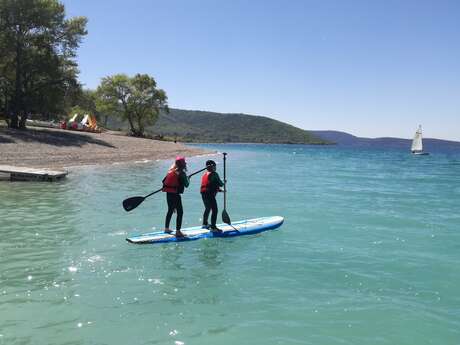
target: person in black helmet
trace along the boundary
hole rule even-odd
[[[216,227],[216,223],[218,212],[216,197],[217,192],[219,192],[221,187],[224,185],[216,171],[216,163],[212,160],[208,160],[206,163],[206,167],[207,171],[203,175],[201,181],[201,186],[200,190],[202,198],[205,208],[203,215],[203,228],[209,229],[213,232],[221,232],[221,230]],[[209,214],[212,210],[211,219],[211,224],[209,227],[208,220]]]

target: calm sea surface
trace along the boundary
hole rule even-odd
[[[158,188],[169,162],[77,168],[62,183],[0,183],[0,344],[170,344],[174,345],[191,344],[460,344],[460,154],[439,152],[430,156],[416,157],[401,151],[354,150],[331,147],[242,145],[202,145],[228,154],[228,212],[232,220],[277,215],[285,216],[285,224],[277,231],[228,239],[213,239],[162,245],[131,245],[124,240],[127,235],[162,228],[166,206],[165,195],[154,195],[129,214],[122,209],[121,202],[126,197],[146,194]],[[194,178],[183,199],[185,211],[184,226],[199,225],[202,209],[198,178]],[[202,167],[207,157],[190,158],[190,173]]]

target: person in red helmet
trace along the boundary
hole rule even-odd
[[[208,160],[206,163],[206,167],[207,171],[203,174],[201,182],[201,186],[200,190],[205,209],[203,216],[203,228],[209,229],[213,232],[221,232],[221,230],[216,227],[216,223],[218,211],[218,208],[216,198],[216,194],[220,191],[220,187],[224,185],[216,171],[216,163],[212,160]],[[211,226],[208,225],[208,219],[210,211],[212,211],[211,218]]]
[[[163,186],[162,191],[166,193],[168,208],[165,221],[165,233],[172,233],[170,226],[171,218],[175,210],[177,212],[176,225],[176,231],[175,236],[179,238],[184,237],[184,235],[181,231],[182,220],[183,216],[183,210],[181,198],[181,194],[183,193],[185,188],[189,186],[189,180],[186,174],[186,162],[184,157],[177,156],[174,164],[169,169],[167,174],[163,180]]]

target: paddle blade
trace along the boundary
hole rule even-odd
[[[124,209],[128,212],[134,209],[139,205],[145,200],[145,197],[139,196],[135,196],[137,197],[132,197],[124,200],[122,204]]]
[[[222,213],[222,218],[223,222],[230,225],[231,223],[230,217],[229,216],[226,210],[224,209]]]

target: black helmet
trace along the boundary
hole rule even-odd
[[[216,162],[212,160],[208,160],[207,162],[206,160],[206,167],[208,171],[212,171],[214,167],[215,169],[216,165]]]

